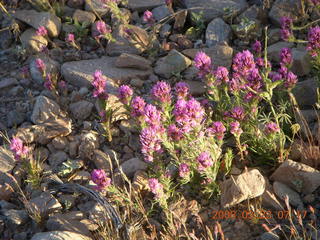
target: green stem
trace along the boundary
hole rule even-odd
[[[314,24],[318,23],[319,21],[320,23],[320,19],[318,19],[305,25],[301,27],[293,27],[292,30],[302,30],[311,26]]]

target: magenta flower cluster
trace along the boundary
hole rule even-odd
[[[94,88],[93,95],[96,98],[103,99],[101,100],[106,100],[108,97],[108,95],[105,90],[106,86],[106,77],[104,76],[103,75],[101,70],[96,70],[94,74],[93,75],[93,79],[94,77],[92,84]]]
[[[96,189],[100,191],[106,188],[111,185],[111,179],[108,177],[103,169],[96,169],[92,171],[91,175],[91,179],[96,185]]]
[[[265,124],[265,133],[269,135],[271,134],[280,132],[280,129],[278,125],[276,124],[278,123],[272,122],[267,122],[269,123]]]
[[[212,122],[214,123],[210,126],[212,127],[207,128],[207,134],[210,136],[215,136],[218,140],[222,140],[224,137],[224,135],[226,131],[226,129],[222,122],[218,121],[216,122]]]
[[[203,171],[209,167],[211,167],[213,164],[213,162],[209,152],[201,152],[197,158],[198,165],[198,169],[199,171]]]
[[[175,92],[176,95],[178,99],[186,99],[189,95],[189,85],[187,83],[183,82],[178,82],[175,86],[174,88]]]
[[[155,18],[154,20],[153,13],[151,11],[147,10],[146,10],[143,15],[143,21],[146,23],[151,24],[155,23]]]
[[[148,180],[148,184],[151,192],[155,195],[155,199],[161,199],[163,196],[164,195],[163,186],[158,180],[159,179],[153,178],[152,178]]]
[[[293,35],[292,27],[293,23],[292,19],[289,17],[286,16],[282,17],[280,21],[281,21],[281,38],[285,41],[289,40]]]
[[[161,139],[157,130],[151,127],[147,127],[143,129],[142,130],[140,134],[141,151],[144,156],[145,161],[148,162],[153,162],[154,158],[154,153],[160,153],[162,152],[161,143]]]
[[[122,102],[124,104],[129,104],[133,95],[133,91],[132,88],[127,85],[123,85],[119,87],[118,92],[118,97],[121,103]]]
[[[171,102],[171,88],[169,84],[163,81],[158,81],[153,87],[151,91],[151,95],[153,98],[155,100],[161,103],[167,104]]]
[[[22,158],[26,157],[29,151],[29,148],[25,146],[24,147],[23,141],[19,138],[15,137],[11,139],[10,146],[10,150],[14,153],[15,157],[16,160],[20,160]]]
[[[194,59],[194,66],[199,70],[198,75],[199,77],[203,77],[210,73],[212,70],[212,64],[211,59],[205,52],[199,51],[196,55]]]
[[[182,179],[183,178],[187,177],[190,173],[190,168],[188,164],[184,163],[183,163],[179,165],[179,175]]]
[[[35,60],[36,67],[40,73],[41,72],[43,75],[45,72],[46,67],[44,61],[42,59],[38,58]]]
[[[43,26],[42,26],[38,27],[38,28],[36,32],[37,35],[39,36],[43,36],[43,37],[47,35],[48,33],[47,29]]]
[[[95,23],[96,24],[96,28],[97,32],[95,36],[95,37],[100,38],[112,32],[111,27],[104,22],[105,21],[100,20]]]
[[[319,56],[320,48],[320,26],[316,26],[312,28],[311,27],[308,33],[308,42],[307,49],[310,55],[314,58]]]

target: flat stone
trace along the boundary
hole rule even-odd
[[[89,237],[75,232],[67,231],[53,231],[49,232],[43,232],[35,234],[31,239],[32,240],[91,240],[93,239]]]
[[[221,186],[222,193],[221,194],[221,206],[224,208],[228,208],[237,204],[247,199],[251,199],[259,196],[263,194],[265,190],[265,185],[266,185],[264,177],[261,174],[257,169],[253,169],[231,178],[223,182]]]
[[[133,177],[135,172],[139,170],[146,170],[147,166],[147,163],[143,161],[138,158],[133,158],[123,162],[120,166],[120,168],[123,172],[125,174],[130,178]],[[116,169],[115,172],[119,172],[119,169]]]
[[[293,190],[286,185],[280,182],[275,181],[273,184],[273,189],[275,193],[281,200],[285,201],[286,196],[288,196],[290,205],[294,206],[295,207],[303,207],[303,203],[298,193]]]
[[[50,13],[51,12],[38,12],[34,10],[19,10],[14,13],[13,16],[21,21],[26,23],[33,27],[33,28],[37,29],[41,26],[43,26],[47,29],[49,37],[56,37],[59,35],[61,27],[61,22],[60,18],[55,15]]]
[[[247,1],[243,0],[185,0],[184,2],[186,6],[186,8],[200,8],[198,9],[190,10],[190,12],[193,12],[198,14],[203,11],[203,16],[205,21],[208,22],[215,18],[220,17],[221,17],[226,14],[224,9],[229,9],[228,13],[233,13],[230,15],[234,16],[238,15],[241,12],[248,6]]]
[[[295,162],[291,160],[287,160],[279,166],[277,170],[271,175],[271,180],[281,182],[285,184],[296,191],[301,192],[305,194],[309,194],[315,191],[320,185],[320,171],[317,170],[303,163]]]
[[[13,188],[7,183],[0,183],[0,200],[3,200],[8,201],[11,197],[14,192]]]
[[[184,10],[186,11],[182,11],[175,15],[175,20],[174,27],[172,28],[177,29],[182,29],[184,27],[186,20],[188,12],[189,11]]]
[[[303,109],[310,109],[317,101],[317,88],[319,87],[319,83],[317,79],[316,78],[312,78],[312,79],[305,80],[297,83],[295,87],[292,91],[297,101],[300,108]]]
[[[7,88],[9,88],[18,84],[18,83],[17,79],[13,78],[2,78],[4,79],[0,80],[0,90]]]
[[[0,146],[0,172],[8,172],[12,170],[14,168],[15,164],[15,160],[14,155],[10,150],[5,148],[4,146]]]
[[[83,0],[68,0],[67,3],[67,5],[71,8],[77,8],[81,9],[82,8],[85,1]]]
[[[72,103],[69,108],[74,118],[78,120],[84,120],[87,118],[91,115],[94,104],[93,104],[90,102],[84,100],[74,103]]]
[[[81,135],[81,142],[79,148],[79,156],[84,159],[92,159],[93,153],[94,155],[94,150],[99,148],[99,142],[98,135],[97,133],[93,131],[88,131],[90,132],[86,132]]]
[[[12,226],[17,227],[26,223],[29,217],[27,212],[24,210],[20,210],[11,209],[4,211],[3,214],[6,218],[6,222],[7,221],[9,226],[14,227]]]
[[[48,161],[50,165],[50,166],[55,167],[56,167],[67,160],[68,159],[68,155],[63,151],[58,151],[50,155],[49,159],[48,160]]]
[[[179,52],[175,50],[171,50],[168,55],[164,57],[159,59],[156,63],[154,70],[155,73],[162,77],[169,78],[175,73],[179,73],[181,72],[191,65],[192,61],[188,58],[183,55]]]
[[[41,52],[48,44],[48,43],[47,39],[41,36],[38,36],[35,29],[30,28],[23,32],[20,37],[21,42],[24,48],[27,49],[28,52],[32,54]]]
[[[16,126],[19,125],[25,121],[26,117],[27,116],[23,113],[15,110],[10,111],[7,115],[7,126],[10,127]]]
[[[269,183],[268,179],[264,179],[266,180],[266,187],[264,192],[261,196],[262,204],[263,207],[267,209],[279,210],[283,210],[285,209],[282,203],[279,201],[274,193],[272,185]]]
[[[100,16],[104,16],[105,15],[110,11],[109,9],[103,1],[99,0],[85,0],[85,9],[86,11],[97,12]]]
[[[221,18],[216,18],[209,23],[206,30],[206,45],[209,47],[211,47],[220,43],[225,42],[229,43],[230,39],[232,35],[232,31],[229,25],[224,22]]]
[[[49,192],[44,192],[38,197],[34,198],[30,200],[30,206],[31,210],[35,211],[43,217],[45,217],[52,213],[62,209],[62,208],[61,204],[57,201],[57,199],[52,196]]]
[[[269,17],[273,23],[277,25],[278,26],[280,26],[281,22],[280,23],[281,17],[286,16],[291,18],[295,21],[297,21],[303,15],[301,3],[303,3],[299,0],[276,0],[273,4],[271,9],[269,12]]]
[[[205,83],[198,81],[192,81],[186,80],[188,81],[185,81],[189,86],[190,91],[191,95],[195,96],[199,96],[203,95],[206,91],[205,87]]]
[[[117,57],[115,64],[116,67],[125,68],[134,68],[143,70],[147,70],[151,68],[151,62],[148,60],[138,55],[124,53]]]
[[[33,58],[30,63],[29,68],[30,74],[33,80],[37,83],[41,85],[44,83],[43,75],[39,70],[36,64],[36,59],[40,59],[44,62],[45,66],[45,72],[54,75],[58,75],[60,72],[60,64],[56,61],[50,58],[46,55],[42,54]]]
[[[171,9],[166,5],[162,5],[158,7],[157,7],[152,10],[153,16],[157,21],[159,21],[164,18],[172,14],[173,13]]]
[[[37,97],[33,110],[31,117],[31,121],[35,124],[39,124],[44,122],[48,120],[49,119],[56,119],[61,113],[61,111],[59,105],[54,101],[42,95]]]
[[[128,0],[128,7],[134,11],[137,11],[142,12],[146,10],[149,10],[156,7],[163,5],[165,5],[165,0],[147,0],[149,1],[141,0]]]
[[[94,153],[93,161],[97,169],[102,169],[109,173],[111,172],[111,165],[112,161],[109,155],[105,153],[98,149],[96,149],[95,148]]]
[[[78,9],[74,12],[73,17],[73,19],[81,24],[85,23],[86,24],[89,26],[90,24],[94,23],[94,22],[96,18],[95,14],[91,12],[85,11]]]
[[[301,49],[293,48],[292,51],[292,55],[293,61],[291,69],[292,69],[293,73],[294,73],[299,76],[304,76],[309,74],[311,70],[311,59],[309,53],[305,50],[307,49]]]

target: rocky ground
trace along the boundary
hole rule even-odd
[[[1,11],[0,52],[0,130],[10,137],[18,136],[33,149],[34,156],[41,159],[45,171],[57,175],[65,182],[78,183],[85,186],[90,185],[90,171],[96,168],[112,171],[108,158],[114,165],[117,158],[124,173],[135,183],[143,179],[147,168],[140,151],[139,135],[125,115],[118,115],[112,127],[113,140],[109,143],[102,134],[103,130],[99,120],[99,107],[92,95],[92,74],[99,68],[108,79],[107,89],[110,94],[110,103],[115,108],[119,106],[116,96],[117,87],[122,84],[130,84],[138,95],[146,96],[155,82],[165,79],[172,84],[181,80],[188,83],[194,96],[201,99],[205,92],[204,84],[197,79],[197,72],[191,61],[200,48],[211,57],[215,66],[231,67],[233,55],[243,49],[250,48],[252,42],[257,39],[263,40],[263,28],[268,25],[268,57],[273,62],[279,61],[279,52],[284,47],[292,48],[293,55],[293,72],[299,76],[299,82],[294,91],[300,108],[317,140],[318,121],[317,113],[312,106],[317,100],[317,81],[313,74],[310,59],[304,45],[285,42],[280,39],[280,17],[286,15],[300,22],[304,16],[299,0],[279,0],[273,1],[247,0],[194,0],[174,1],[172,7],[166,5],[164,0],[128,0],[127,4],[120,5],[125,18],[142,41],[149,42],[150,37],[142,20],[144,10],[151,10],[157,22],[173,14],[173,18],[162,24],[156,39],[152,39],[152,45],[159,52],[151,53],[142,45],[133,44],[126,38],[123,26],[96,0],[92,0],[96,12],[114,28],[112,33],[116,42],[98,44],[91,36],[95,29],[98,16],[84,0],[68,0],[63,8],[64,13],[58,17],[51,13],[38,11],[26,1],[5,1],[9,16]],[[303,221],[307,222],[314,218],[308,209],[309,204],[314,207],[320,226],[320,180],[319,147],[308,145],[309,155],[305,151],[306,147],[297,140],[289,160],[273,168],[238,169],[234,167],[231,173],[233,177],[221,183],[221,197],[211,201],[202,200],[188,195],[182,205],[174,208],[195,230],[199,221],[212,227],[216,220],[220,222],[227,239],[281,239],[278,235],[265,232],[261,225],[265,220],[244,219],[211,219],[215,212],[230,207],[240,213],[248,208],[248,200],[253,198],[265,209],[274,213],[285,208],[284,197],[289,194],[290,205],[297,209],[309,211]],[[87,240],[96,238],[97,226],[95,221],[100,209],[96,201],[82,194],[48,191],[49,180],[43,178],[39,189],[35,190],[25,182],[21,164],[16,163],[12,154],[7,148],[7,143],[4,138],[0,138],[0,216],[0,239],[7,240],[83,239]],[[68,85],[57,97],[43,87],[43,79],[34,61],[40,57],[45,63],[47,72],[54,73]],[[80,22],[90,22],[87,34],[80,40],[81,50],[77,50],[64,41],[66,35],[77,30],[75,26],[68,24],[68,19],[76,19]],[[10,176],[20,185],[32,208],[39,212],[43,220],[40,225],[31,219],[24,205],[16,185]],[[203,10],[203,26],[199,26],[200,34],[196,37],[185,34],[187,29],[198,24],[191,17],[191,12],[200,12],[196,8]],[[48,31],[49,38],[38,36],[35,29],[44,25]],[[314,9],[308,13],[311,20],[319,18],[319,13]],[[275,216],[271,221],[270,226],[280,223],[289,224]],[[250,30],[243,31],[243,17],[249,20]],[[159,227],[159,219],[153,219],[154,226]],[[64,162],[73,167],[70,171]],[[113,172],[119,172],[116,166]]]

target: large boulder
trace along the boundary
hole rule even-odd
[[[279,26],[280,26],[281,22],[280,21],[281,17],[286,16],[291,18],[295,21],[299,19],[303,14],[303,9],[301,5],[303,1],[299,0],[276,0],[273,4],[271,9],[269,13],[269,17],[273,23]]]
[[[149,10],[156,7],[163,5],[165,5],[165,0],[147,0],[149,1],[141,0],[128,0],[128,7],[133,10],[136,10],[141,12],[147,10]]]
[[[206,45],[209,47],[211,47],[223,42],[225,42],[229,43],[232,33],[232,31],[229,25],[224,22],[223,19],[219,18],[216,18],[209,23],[206,30]]]
[[[28,52],[32,54],[41,52],[46,46],[47,48],[48,43],[47,39],[41,36],[38,36],[35,29],[29,28],[31,29],[28,29],[21,34],[20,39],[22,45],[27,51]]]

